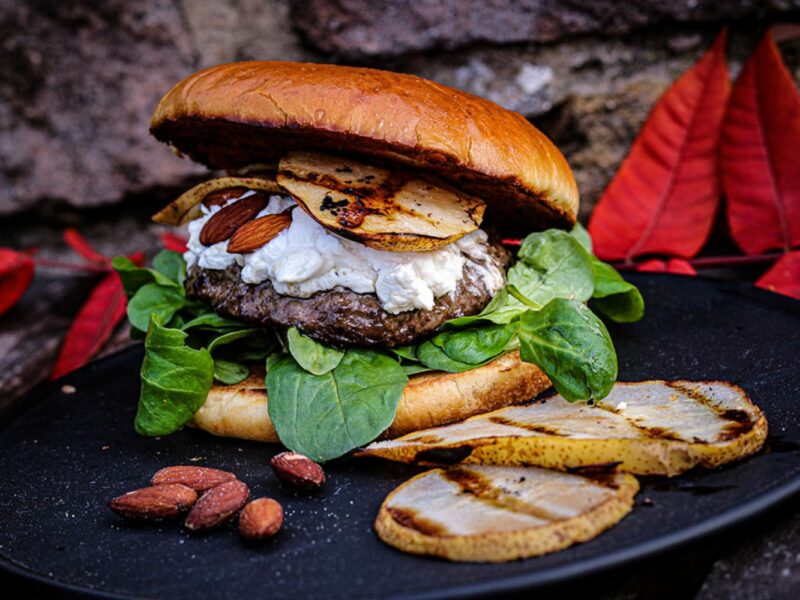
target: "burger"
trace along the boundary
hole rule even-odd
[[[179,154],[210,167],[216,176],[190,189],[154,216],[156,223],[184,228],[188,239],[184,253],[163,251],[144,269],[119,256],[114,263],[129,296],[128,315],[134,334],[145,337],[136,430],[143,435],[166,435],[188,424],[218,435],[281,443],[320,462],[336,458],[383,435],[393,436],[529,400],[553,385],[567,400],[592,401],[608,394],[617,376],[617,359],[607,329],[593,309],[616,321],[636,321],[643,313],[642,296],[611,267],[592,256],[589,236],[576,222],[579,199],[573,173],[557,148],[521,115],[469,94],[418,77],[364,68],[284,62],[241,62],[214,67],[187,77],[166,94],[155,111],[150,132]]]

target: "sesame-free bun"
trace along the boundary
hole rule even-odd
[[[430,372],[411,376],[403,391],[394,421],[383,437],[392,438],[421,429],[442,425],[508,406],[528,401],[551,386],[550,381],[538,367],[521,361],[518,351],[503,355],[486,365],[461,373]],[[246,380],[234,385],[214,385],[202,407],[194,416],[191,425],[220,436],[267,442],[279,442],[268,413],[268,401],[263,371],[255,371]]]
[[[248,165],[273,163],[289,150],[313,150],[356,155],[379,162],[400,163],[433,173],[487,202],[486,220],[506,233],[524,233],[549,227],[570,227],[575,221],[579,201],[576,183],[567,162],[551,141],[520,115],[484,99],[414,76],[372,69],[308,63],[250,61],[220,65],[195,73],[176,85],[159,103],[151,124],[152,135],[190,157],[215,169],[237,169]]]

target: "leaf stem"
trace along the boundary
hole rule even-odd
[[[109,267],[86,263],[82,264],[76,264],[53,260],[39,258],[35,258],[34,260],[37,266],[58,269],[62,269],[82,272],[87,273],[106,273],[110,271]]]
[[[687,262],[692,266],[699,269],[710,268],[751,265],[774,262],[782,256],[785,252],[774,252],[755,255],[721,256],[702,257],[690,259]],[[634,270],[639,263],[631,262],[620,262],[609,263],[619,270]]]

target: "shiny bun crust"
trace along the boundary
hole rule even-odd
[[[548,227],[570,227],[575,221],[579,201],[576,183],[567,162],[551,141],[520,115],[483,99],[419,77],[371,69],[321,64],[253,61],[221,65],[191,75],[170,90],[157,107],[151,126],[152,134],[197,161],[218,169],[273,162],[289,150],[306,149],[352,154],[382,162],[398,162],[434,173],[488,202],[487,221],[497,223],[504,232],[525,232]]]
[[[462,373],[424,373],[410,377],[401,397],[394,422],[384,436],[392,438],[422,429],[462,420],[468,417],[528,401],[550,386],[550,380],[535,366],[521,361],[517,351],[504,355],[484,366]],[[268,415],[268,401],[264,381],[264,372],[252,375],[241,383],[228,386],[217,385],[213,386],[204,404],[196,414],[190,424],[215,435],[267,442],[278,442],[277,435]]]

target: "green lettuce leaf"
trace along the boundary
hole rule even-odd
[[[628,323],[640,320],[644,313],[644,300],[639,290],[632,284],[624,280],[618,272],[610,265],[592,256],[592,262],[595,284],[593,299],[594,306],[601,312],[616,322]]]
[[[126,257],[118,256],[112,260],[112,266],[116,271],[120,277],[126,294],[129,299],[144,285],[153,283],[160,286],[176,288],[183,292],[182,284],[178,283],[177,279],[172,279],[156,269],[145,268],[139,267]]]
[[[529,300],[539,305],[543,306],[555,298],[568,298],[586,302],[591,297],[593,290],[593,274],[590,256],[575,237],[564,231],[552,229],[528,235],[520,246],[517,263],[508,270],[508,282],[513,285]]]
[[[517,329],[516,323],[501,325],[490,325],[454,331],[446,331],[434,336],[431,341],[445,353],[449,358],[460,363],[475,365],[484,364],[501,354],[509,344]]]
[[[183,288],[186,275],[186,265],[181,254],[167,250],[162,250],[153,258],[153,269],[163,275]]]
[[[287,332],[287,339],[289,352],[303,369],[315,375],[323,375],[333,370],[341,361],[344,356],[344,351],[322,344],[304,335],[296,327],[290,327]]]
[[[270,400],[268,407],[269,415],[283,444],[292,450],[303,454],[318,462],[324,462],[338,457],[374,439],[392,423],[403,388],[408,380],[401,366],[393,358],[375,351],[350,349],[335,368],[324,375],[315,375],[302,368],[292,356],[283,355],[269,360],[266,381],[267,392]]]
[[[156,283],[147,283],[138,289],[128,303],[127,310],[127,316],[132,326],[141,331],[147,331],[151,316],[157,316],[160,322],[167,324],[177,312],[185,306],[186,299],[182,289],[170,286],[163,286]]]
[[[204,402],[212,384],[214,365],[210,352],[205,349],[192,349],[185,345],[187,334],[177,329],[163,327],[159,316],[152,316],[145,341],[145,356],[141,370],[141,389],[135,424],[136,431],[142,435],[155,436],[172,433],[187,423]]]
[[[537,365],[547,374],[557,391],[570,401],[604,398],[612,388],[617,376],[617,358],[611,339],[603,323],[582,303],[574,300],[554,299],[539,311],[528,311],[521,317],[519,335],[521,357],[525,361]]]
[[[231,385],[239,383],[245,379],[250,375],[250,369],[247,365],[222,359],[214,359],[213,375],[215,380],[226,385]]]

